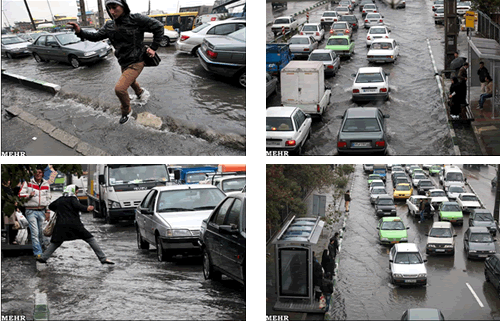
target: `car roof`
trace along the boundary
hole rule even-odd
[[[473,193],[461,193],[460,196],[477,196]]]
[[[398,243],[393,246],[395,246],[397,251],[400,252],[419,252],[417,245],[414,243]]]
[[[292,16],[283,16],[275,18],[275,20],[285,18],[292,18]]]
[[[331,36],[327,39],[334,39],[341,38],[345,38],[349,39],[351,37],[347,35],[333,35],[335,36]]]
[[[405,185],[410,186],[410,184],[408,183],[398,183],[396,187],[400,185]]]
[[[355,107],[347,109],[346,116],[348,116],[348,118],[358,118],[375,117],[377,116],[378,108],[374,107]]]
[[[321,24],[319,23],[304,23],[304,25],[302,26],[308,25],[312,25],[317,26]]]
[[[444,192],[444,190],[440,189],[430,189],[429,192],[433,192],[438,191]]]
[[[489,209],[481,208],[473,208],[469,210],[472,212],[470,213],[477,214],[481,213],[482,214],[487,213],[491,214],[491,211],[487,210]]]
[[[446,201],[441,203],[444,205],[458,205],[458,203],[453,201]]]
[[[316,49],[312,51],[311,54],[314,53],[331,53],[334,51],[330,49]]]
[[[451,228],[452,226],[451,222],[446,222],[440,221],[442,222],[435,222],[432,224],[432,228]]]
[[[402,218],[396,217],[383,217],[382,220],[383,222],[390,221],[400,221],[404,223],[401,219]]]
[[[307,35],[295,35],[290,38],[308,38],[311,36]]]
[[[377,39],[373,39],[372,44],[374,43],[383,42],[394,42],[395,40],[396,39],[388,38],[375,38]]]
[[[194,184],[186,185],[188,184],[184,184],[182,185],[178,185],[162,186],[158,186],[154,187],[154,189],[159,191],[178,190],[185,190],[194,189],[192,190],[199,189],[212,189],[214,188],[219,189],[216,186],[207,184]]]
[[[487,227],[483,226],[473,226],[469,227],[470,231],[474,233],[489,233],[489,231]]]
[[[362,67],[358,69],[358,73],[370,73],[379,72],[383,72],[383,71],[382,67]]]
[[[297,107],[279,106],[275,106],[277,107],[268,107],[266,110],[266,116],[269,117],[290,117]]]
[[[376,198],[381,199],[388,199],[393,200],[393,199],[392,197],[388,195],[383,195],[383,194],[379,196]]]
[[[427,196],[421,195],[412,195],[411,197],[415,199],[425,198],[429,198]]]

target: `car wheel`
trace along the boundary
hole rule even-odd
[[[117,220],[111,217],[108,210],[104,207],[103,209],[104,213],[105,221],[107,224],[114,224],[118,221]]]
[[[241,72],[237,74],[236,78],[240,87],[246,88],[246,69]]]
[[[145,250],[149,249],[149,244],[146,240],[146,242],[143,240],[138,227],[136,227],[137,240],[137,244],[139,249],[145,249]]]
[[[170,41],[169,37],[163,37],[161,41],[160,42],[160,46],[162,47],[166,47],[170,45]]]
[[[171,255],[170,255],[164,250],[159,236],[157,234],[156,239],[156,244],[157,260],[161,262],[166,261],[169,259],[171,259]]]
[[[7,58],[9,59],[13,59],[13,57],[11,53],[7,52],[6,55]]]
[[[200,46],[196,46],[192,49],[191,54],[196,57],[198,56],[197,51],[199,47],[200,49]]]
[[[33,53],[33,56],[37,63],[40,63],[44,61],[37,53]]]
[[[79,59],[75,56],[74,57],[73,55],[69,57],[69,61],[73,68],[77,68],[80,67],[80,63]]]
[[[486,281],[489,282],[490,282],[490,279],[488,275],[486,269],[484,273]]]
[[[220,280],[221,278],[221,274],[219,271],[215,271],[212,264],[212,263],[208,252],[205,247],[202,251],[203,259],[203,270],[204,278],[207,279]]]

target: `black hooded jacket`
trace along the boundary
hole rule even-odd
[[[135,63],[143,61],[142,55],[145,50],[143,42],[144,38],[144,32],[153,32],[153,42],[150,47],[153,50],[157,50],[164,34],[164,28],[161,22],[157,20],[144,15],[131,13],[126,0],[120,0],[114,2],[120,2],[124,10],[124,14],[115,20],[108,21],[97,32],[93,32],[81,29],[80,33],[76,34],[79,38],[96,42],[108,38],[115,49],[115,54],[121,67],[125,67]],[[110,17],[112,17],[107,7],[106,8]]]

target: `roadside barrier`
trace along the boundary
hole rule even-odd
[[[60,91],[61,87],[59,85],[50,83],[40,80],[30,78],[19,75],[14,74],[4,70],[2,70],[2,78],[5,77],[12,80],[17,81],[21,84],[24,85],[34,88],[39,89],[55,94]]]

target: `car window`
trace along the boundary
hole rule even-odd
[[[405,230],[404,224],[400,221],[389,221],[387,222],[383,222],[380,229],[383,230]]]
[[[446,197],[446,195],[444,191],[434,191],[430,193],[431,197]]]
[[[461,193],[465,192],[462,187],[456,186],[453,186],[449,187],[449,192],[454,193]]]
[[[482,243],[489,243],[493,241],[490,233],[489,232],[487,233],[471,233],[469,242]]]
[[[146,205],[148,210],[151,211],[153,211],[155,207],[156,201],[156,197],[158,192],[155,190],[153,190],[151,197]]]
[[[224,220],[230,207],[234,200],[234,198],[227,198],[224,202],[217,210],[217,211],[213,217],[212,222],[213,222],[218,225],[222,225],[224,224]]]
[[[376,42],[378,43],[374,43],[371,45],[371,49],[386,50],[393,49],[392,44],[387,42],[381,43],[383,42]]]
[[[358,83],[367,83],[384,82],[384,79],[381,73],[379,72],[375,72],[377,73],[359,73],[357,78],[355,82]]]
[[[318,31],[318,29],[319,29],[317,25],[305,25],[302,30],[305,31]]]
[[[154,194],[154,190],[151,190],[146,196],[141,203],[140,207],[143,208],[147,208],[149,203],[150,203],[151,198]]]
[[[459,212],[460,210],[460,208],[458,204],[444,204],[441,210],[447,212]]]
[[[410,186],[408,185],[404,185],[401,184],[397,185],[396,189],[399,191],[410,191]]]
[[[345,24],[347,23],[334,23],[332,27],[332,29],[345,29],[349,27]]]
[[[227,23],[229,24],[223,24],[215,26],[208,31],[207,34],[220,35],[226,35],[234,31],[235,31],[235,24],[231,23]]]
[[[385,28],[371,28],[369,31],[370,34],[385,34],[387,33]]]
[[[302,123],[299,118],[297,114],[296,113],[293,117],[294,122],[295,124],[295,126],[298,130],[301,127]]]
[[[461,200],[464,201],[477,201],[477,197],[474,195],[461,195]]]
[[[327,45],[348,45],[348,39],[344,38],[332,38],[334,39],[329,39]]]
[[[307,118],[303,112],[299,109],[298,111],[297,109],[297,114],[301,123],[302,124],[306,119]]]
[[[267,117],[266,120],[266,131],[292,131],[294,130],[291,118],[289,117]]]
[[[452,237],[452,234],[450,229],[448,228],[432,228],[429,234],[430,237],[434,237],[438,238],[440,237],[447,238]]]
[[[324,12],[323,17],[336,17],[338,16],[337,12]]]
[[[483,221],[493,221],[493,218],[491,214],[489,213],[480,213],[475,215],[474,220]]]
[[[41,46],[45,45],[46,36],[41,36],[36,40],[35,44],[37,45],[41,45]]]
[[[235,199],[230,211],[227,216],[226,221],[226,225],[229,225],[234,224],[234,225],[239,227],[240,223],[240,215],[242,204],[241,200],[239,199]]]
[[[356,118],[354,119],[348,119],[346,120],[342,129],[342,132],[376,132],[381,131],[380,127],[376,119],[374,118],[367,118],[359,119],[361,118]]]
[[[46,42],[46,46],[56,46],[58,45],[57,41],[56,41],[54,36],[50,35],[52,36],[47,36]]]
[[[215,208],[226,195],[218,188],[189,188],[191,189],[169,190],[161,191],[159,198],[158,212],[169,212],[207,210]]]
[[[312,53],[309,57],[308,61],[332,61],[332,59],[329,53]]]
[[[74,34],[73,33],[69,33],[67,34],[57,35],[56,37],[59,42],[63,45],[66,45],[81,42],[82,40]]]
[[[290,23],[289,19],[287,18],[284,18],[280,19],[276,19],[274,23],[277,24],[286,24]]]
[[[394,205],[394,203],[392,199],[379,199],[378,203],[376,204],[381,205]]]
[[[289,43],[292,44],[309,44],[309,38],[303,37],[292,37]]]
[[[19,37],[9,37],[5,38],[2,38],[1,43],[4,45],[6,45],[20,43],[26,42],[24,40]]]
[[[418,264],[423,263],[420,253],[410,252],[406,252],[404,253],[397,253],[395,258],[394,263],[401,264]]]

